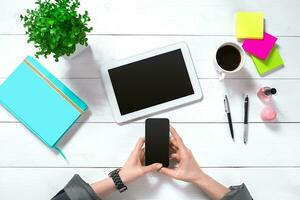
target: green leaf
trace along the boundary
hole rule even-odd
[[[47,24],[49,25],[53,25],[55,23],[54,19],[47,19]]]
[[[52,35],[56,34],[56,29],[51,29],[50,32],[51,36]]]
[[[20,18],[23,23],[28,38],[27,42],[30,43],[32,42],[37,49],[36,56],[42,55],[45,56],[52,54],[56,61],[63,55],[71,55],[75,50],[76,44],[80,43],[86,45],[87,45],[87,34],[93,30],[87,23],[90,19],[86,10],[81,14],[77,12],[80,4],[78,0],[36,0],[37,8],[31,10],[27,9],[25,15],[20,14]]]

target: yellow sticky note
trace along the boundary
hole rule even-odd
[[[263,39],[264,29],[264,14],[260,12],[237,12],[236,15],[236,37],[239,39]]]

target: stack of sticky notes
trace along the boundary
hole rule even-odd
[[[276,45],[277,38],[274,36],[264,31],[264,14],[260,12],[236,12],[236,37],[239,39],[245,39],[242,46],[245,51],[249,53],[256,67],[259,74],[261,75],[265,75],[270,72],[278,68],[283,66],[283,61]]]

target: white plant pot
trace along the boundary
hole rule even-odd
[[[89,45],[87,46],[79,44],[77,44],[76,47],[76,49],[74,53],[69,56],[63,55],[65,56],[61,56],[65,59],[68,60],[75,58],[77,56],[89,47]]]

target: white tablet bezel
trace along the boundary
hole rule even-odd
[[[134,56],[111,63],[105,66],[100,68],[106,93],[110,104],[113,115],[117,123],[121,123],[136,119],[168,109],[196,101],[202,99],[202,93],[201,89],[196,73],[189,50],[187,45],[185,42],[181,42],[175,44],[157,49]],[[125,65],[131,63],[152,57],[158,55],[172,51],[177,49],[181,49],[184,59],[190,80],[194,91],[194,94],[180,98],[147,108],[137,111],[123,115],[121,115],[117,101],[108,71],[110,69]]]

